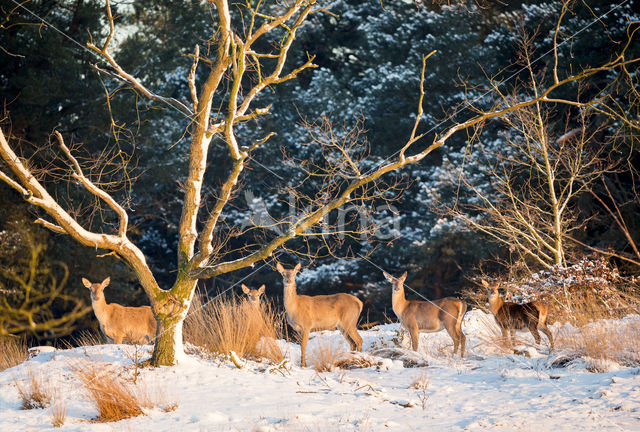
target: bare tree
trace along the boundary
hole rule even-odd
[[[613,173],[622,168],[624,159],[617,159],[618,136],[609,134],[608,128],[613,127],[615,121],[633,131],[640,126],[627,118],[625,112],[606,105],[600,106],[591,102],[611,97],[604,92],[595,96],[588,103],[572,102],[544,97],[541,101],[508,113],[500,118],[505,131],[499,138],[500,146],[483,145],[479,128],[475,131],[471,141],[476,143],[475,147],[483,161],[474,161],[490,184],[490,188],[478,187],[473,174],[462,167],[455,169],[451,179],[471,191],[475,199],[459,201],[447,211],[454,217],[461,219],[473,228],[504,244],[524,262],[531,260],[540,266],[566,265],[568,251],[577,245],[572,233],[586,228],[589,218],[576,209],[577,199],[591,188],[592,184],[607,173]],[[503,107],[517,105],[523,99],[540,97],[544,79],[534,72],[531,38],[522,33],[521,59],[529,78],[514,93],[504,93],[495,85],[494,91]],[[570,114],[564,124],[557,120],[557,108],[552,103],[562,103],[578,109]],[[553,81],[559,83],[556,58]],[[531,93],[524,96],[517,93],[524,88],[531,89]],[[581,99],[581,90],[578,84],[577,100]]]
[[[34,176],[30,164],[16,153],[0,129],[0,156],[8,170],[0,170],[0,179],[17,191],[30,203],[41,208],[49,216],[36,221],[57,232],[68,234],[84,245],[111,251],[132,267],[150,300],[158,324],[156,343],[152,359],[154,365],[174,364],[182,353],[182,325],[199,280],[239,270],[270,257],[274,251],[296,237],[313,235],[312,227],[323,221],[330,212],[355,201],[365,201],[380,193],[377,185],[383,176],[420,161],[434,150],[443,146],[454,134],[477,126],[489,119],[501,117],[525,108],[552,101],[553,91],[570,83],[579,82],[598,72],[618,69],[634,63],[638,59],[626,59],[623,54],[602,67],[586,69],[562,79],[557,78],[529,98],[507,105],[497,105],[491,110],[472,113],[467,120],[444,129],[428,145],[418,146],[423,135],[418,133],[424,94],[422,83],[428,55],[423,57],[418,115],[408,140],[396,154],[374,168],[358,167],[358,159],[346,157],[333,168],[328,159],[325,169],[330,174],[316,195],[323,198],[310,203],[306,211],[294,218],[281,221],[286,228],[265,242],[247,246],[238,257],[225,257],[224,249],[226,232],[221,231],[221,217],[239,183],[243,171],[255,151],[267,142],[271,134],[257,141],[241,144],[236,132],[237,125],[267,115],[269,107],[254,107],[257,96],[268,86],[273,86],[295,77],[298,73],[313,66],[311,56],[304,64],[285,70],[285,63],[296,34],[309,15],[323,10],[315,0],[297,0],[288,4],[280,3],[268,11],[260,9],[262,3],[245,2],[243,15],[237,17],[244,25],[233,27],[228,0],[213,0],[217,20],[214,34],[210,41],[215,52],[215,58],[204,58],[196,47],[192,69],[187,78],[192,98],[189,104],[155,95],[138,79],[121,68],[109,50],[114,31],[114,23],[108,3],[107,14],[112,31],[101,47],[92,42],[87,45],[108,62],[122,80],[147,98],[172,105],[190,116],[191,126],[187,131],[190,139],[188,176],[184,183],[184,200],[179,228],[177,276],[172,288],[162,289],[152,273],[141,250],[128,237],[128,216],[125,208],[99,185],[99,177],[87,175],[59,132],[54,134],[72,172],[72,178],[116,214],[118,223],[114,233],[106,225],[97,230],[86,229],[73,214],[47,191],[44,183]],[[215,137],[223,138],[233,163],[223,184],[211,199],[213,203],[207,212],[203,204],[207,198],[203,186],[211,141]],[[257,41],[276,31],[283,35],[271,52],[259,52]],[[201,59],[210,69],[204,83],[196,82],[196,72]],[[221,112],[213,111],[212,101],[215,94],[221,95],[228,88]],[[325,142],[344,155],[354,153],[336,140]],[[572,104],[576,101],[553,99],[553,103]],[[591,102],[579,102],[588,107]]]

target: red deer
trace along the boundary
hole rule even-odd
[[[305,352],[310,331],[332,330],[338,328],[353,350],[362,351],[362,339],[358,333],[356,328],[359,316],[362,310],[363,304],[357,297],[345,293],[311,296],[297,294],[295,276],[301,268],[301,263],[297,264],[293,270],[284,269],[279,262],[276,267],[283,277],[284,289],[284,302],[288,324],[300,335],[301,351],[301,366],[306,366]]]
[[[392,306],[394,312],[404,327],[409,331],[413,350],[417,351],[419,343],[419,331],[436,332],[446,329],[454,343],[453,354],[455,354],[460,346],[460,357],[464,357],[466,338],[461,328],[463,319],[467,309],[466,303],[460,300],[449,297],[430,302],[415,300],[405,300],[404,283],[407,276],[407,272],[398,278],[394,277],[383,271],[384,276],[392,285]]]
[[[540,345],[541,339],[537,329],[539,329],[548,337],[551,349],[553,349],[553,341],[552,334],[546,324],[548,313],[548,306],[544,303],[540,301],[536,301],[520,304],[509,302],[504,302],[501,298],[498,291],[498,283],[489,284],[486,280],[482,280],[482,284],[488,289],[488,297],[490,309],[494,317],[502,332],[503,338],[511,348],[512,344],[511,339],[515,339],[515,334],[516,330],[522,330],[528,328],[534,338],[536,343]]]

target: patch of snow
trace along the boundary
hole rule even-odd
[[[421,334],[419,351],[409,350],[409,337],[399,324],[384,324],[362,332],[364,353],[360,357],[371,365],[361,369],[338,369],[317,374],[312,367],[300,368],[300,345],[282,340],[277,341],[287,359],[281,366],[242,359],[243,369],[236,368],[227,356],[205,359],[195,355],[186,355],[187,360],[171,367],[138,369],[137,386],[156,390],[167,404],[176,403],[176,410],[165,412],[160,407],[149,410],[146,415],[110,424],[92,422],[97,413],[71,368],[76,361],[90,360],[100,367],[113,370],[126,379],[134,377],[133,347],[125,345],[102,345],[40,353],[18,366],[0,372],[0,430],[4,432],[30,430],[53,430],[49,409],[22,410],[16,383],[27,382],[30,373],[43,377],[65,404],[67,415],[66,424],[54,430],[72,431],[150,430],[159,431],[191,430],[252,431],[356,430],[385,431],[425,430],[444,431],[476,431],[490,429],[498,431],[529,430],[573,431],[578,424],[585,431],[638,430],[640,410],[640,369],[606,362],[601,370],[589,369],[594,359],[571,357],[571,353],[549,352],[547,345],[537,346],[528,332],[519,332],[517,349],[526,354],[505,353],[504,349],[492,345],[490,338],[497,329],[493,317],[475,309],[466,314],[463,330],[467,336],[466,358],[451,357],[452,343],[446,331]],[[346,350],[347,346],[339,331],[312,332],[307,351],[309,365],[314,351],[329,342]],[[152,345],[138,348],[143,360],[151,355]],[[555,323],[552,331],[570,331],[570,327]],[[413,384],[424,376],[427,385],[420,389]],[[630,323],[640,323],[640,316],[624,318]]]

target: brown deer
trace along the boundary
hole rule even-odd
[[[150,306],[134,307],[126,307],[116,303],[106,303],[104,295],[104,288],[110,284],[110,277],[108,277],[101,283],[91,283],[88,279],[82,278],[83,283],[91,292],[92,307],[100,325],[101,330],[109,339],[117,344],[127,341],[135,344],[152,343],[156,335],[156,321],[151,310]]]
[[[258,307],[260,306],[260,299],[261,295],[265,292],[265,284],[261,285],[258,289],[252,289],[248,288],[245,284],[242,284],[241,287],[244,293],[247,297],[247,301],[251,306]]]
[[[405,300],[404,283],[407,276],[407,272],[396,278],[383,271],[384,276],[392,285],[392,308],[402,325],[410,332],[412,349],[417,352],[419,343],[419,331],[436,332],[446,329],[454,343],[453,354],[455,354],[460,346],[460,357],[464,357],[466,338],[461,328],[463,319],[467,309],[466,303],[460,300],[449,297],[433,301]]]
[[[277,263],[276,267],[283,277],[284,289],[284,304],[286,312],[287,321],[300,337],[301,351],[301,366],[306,367],[306,360],[305,353],[310,331],[332,330],[338,328],[353,350],[362,351],[362,339],[356,328],[363,304],[357,297],[345,293],[311,296],[297,294],[295,276],[301,268],[301,263],[297,264],[293,270],[284,269],[281,264]]]
[[[486,287],[488,291],[488,297],[490,309],[495,319],[501,330],[503,338],[511,348],[513,339],[515,339],[515,334],[516,330],[522,330],[528,328],[534,338],[536,343],[540,345],[541,339],[537,329],[539,329],[546,335],[549,341],[551,350],[554,348],[552,334],[546,324],[548,313],[548,306],[544,303],[540,301],[536,301],[520,304],[509,302],[504,302],[501,298],[498,291],[498,283],[489,284],[486,280],[482,280],[482,285]]]

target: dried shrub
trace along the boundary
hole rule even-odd
[[[522,303],[538,300],[545,301],[550,307],[549,315],[552,319],[547,322],[558,321],[581,325],[589,320],[604,318],[619,318],[631,313],[638,313],[640,306],[638,279],[620,275],[616,268],[609,265],[605,258],[597,256],[584,258],[576,264],[565,268],[557,265],[533,274],[525,274],[518,276],[513,276],[509,279],[498,279],[501,288],[505,291],[503,296],[506,301]],[[487,294],[485,289],[474,289],[465,291],[465,296],[469,302],[482,310],[486,310]]]
[[[4,338],[0,337],[0,372],[20,364],[25,361],[28,355],[28,349],[24,340],[15,338]]]
[[[630,315],[622,319],[597,320],[587,317],[580,317],[583,324],[576,326],[567,324],[558,331],[556,337],[556,348],[566,353],[571,358],[582,357],[588,364],[588,369],[594,372],[606,372],[611,362],[633,367],[640,367],[640,346],[638,342],[640,338],[640,317],[636,315]]]
[[[242,357],[256,359],[266,358],[274,362],[281,362],[285,357],[275,341],[283,325],[282,316],[275,312],[271,305],[264,302],[258,308],[245,301],[239,301],[234,298],[217,298],[205,304],[200,295],[195,295],[189,313],[185,320],[183,333],[186,341],[194,345],[202,347],[213,353],[220,354],[228,354],[233,351]]]
[[[339,362],[347,358],[347,352],[345,351],[343,343],[329,338],[319,337],[316,339],[316,343],[310,354],[310,359],[314,369],[317,372],[329,372],[335,369]]]
[[[107,368],[97,366],[89,362],[82,362],[72,367],[73,371],[82,383],[91,401],[98,411],[97,422],[111,422],[138,416],[144,414],[143,408],[149,407],[149,397],[143,392],[138,391],[114,372]]]
[[[535,274],[519,283],[514,298],[518,301],[530,301],[540,299],[546,301],[552,308],[551,314],[556,317],[573,323],[577,323],[586,316],[590,319],[622,317],[632,312],[637,312],[640,304],[637,294],[637,283],[635,279],[621,276],[615,267],[610,266],[604,257],[590,257],[583,259],[576,264],[566,268],[555,266],[550,269],[541,271]]]
[[[417,376],[409,388],[417,390],[417,395],[420,401],[421,406],[423,411],[426,410],[427,404],[429,398],[429,394],[427,393],[430,383],[430,379],[426,373],[422,373]]]
[[[430,383],[430,379],[426,373],[420,373],[420,374],[416,376],[416,377],[410,386],[411,389],[420,390],[422,390],[428,388]]]
[[[15,381],[16,386],[22,403],[21,408],[24,410],[45,408],[49,406],[54,392],[52,388],[48,384],[44,382],[42,376],[35,376],[31,370],[29,370],[26,384]]]

